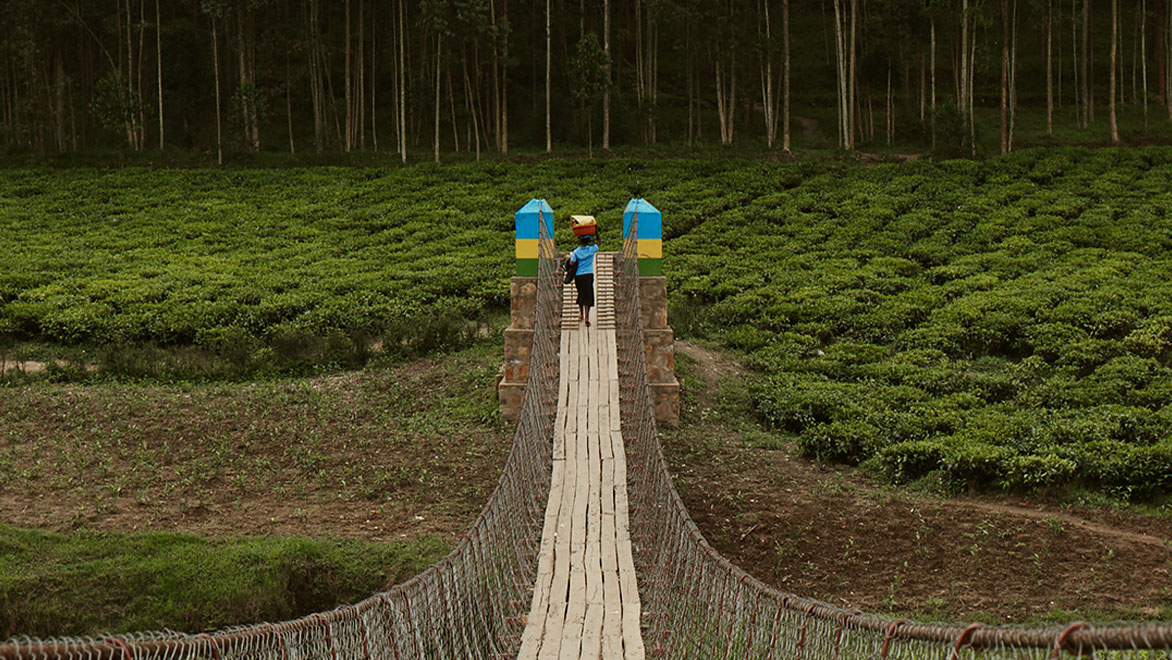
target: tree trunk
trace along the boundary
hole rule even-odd
[[[658,39],[659,35],[658,24],[654,21],[650,7],[648,13],[648,29],[650,36],[648,44],[650,49],[648,60],[649,66],[648,74],[651,111],[648,117],[649,142],[654,145],[657,141],[657,128],[658,78],[659,71],[658,66]]]
[[[454,94],[455,96],[452,74],[452,67],[451,63],[452,57],[451,44],[449,42],[444,60],[449,98],[449,108],[453,134],[453,143],[454,151],[458,153],[461,150],[458,130]]]
[[[405,43],[407,38],[405,30],[404,6],[405,0],[399,0],[399,64],[398,68],[399,78],[399,111],[398,115],[399,123],[398,127],[399,147],[402,164],[407,162],[406,112],[406,52]]]
[[[370,114],[372,145],[375,152],[379,151],[377,125],[377,96],[378,80],[377,73],[378,47],[377,38],[378,12],[377,5],[373,11],[371,26],[371,38],[370,75],[371,79],[370,90]]]
[[[354,124],[355,125],[356,143],[359,149],[366,150],[366,133],[365,70],[365,15],[364,0],[359,0],[358,7],[358,42],[355,60],[356,75],[354,87],[355,95],[355,103],[354,112],[356,116]]]
[[[138,66],[136,73],[136,86],[138,121],[137,149],[141,151],[145,148],[146,140],[146,124],[143,81],[145,36],[146,14],[146,0],[140,0],[139,6],[140,14],[138,41],[138,52],[137,56]]]
[[[212,36],[215,88],[216,120],[216,135],[217,161],[219,165],[223,165],[222,132],[221,105],[221,94],[220,73],[218,53],[218,43],[216,19],[212,17]]]
[[[164,135],[164,112],[163,97],[161,36],[162,26],[161,22],[160,1],[155,0],[156,20],[156,43],[157,59],[156,63],[157,77],[158,113],[159,147],[161,152],[164,148],[165,144]]]
[[[314,121],[314,140],[316,153],[321,153],[324,149],[326,137],[325,109],[324,104],[324,93],[321,70],[321,52],[318,28],[319,0],[309,0],[307,9],[308,15],[310,50],[309,65],[310,89]]]
[[[930,59],[929,63],[930,73],[930,131],[931,149],[935,152],[936,144],[936,45],[935,22],[933,17],[930,21]]]
[[[891,81],[891,67],[889,62],[887,74],[887,85],[885,103],[885,125],[886,145],[890,148],[892,145],[894,137],[894,126],[892,114],[893,112],[893,95]]]
[[[604,0],[604,52],[606,56],[606,87],[603,94],[603,126],[602,147],[605,151],[610,149],[610,103],[611,71],[610,20],[610,0]],[[692,109],[689,105],[689,114]],[[689,124],[689,131],[692,129]]]
[[[1145,136],[1148,132],[1148,98],[1147,69],[1146,64],[1147,58],[1146,35],[1146,0],[1141,0],[1140,9],[1141,13],[1140,38],[1140,49],[1141,55],[1140,60],[1142,88],[1143,112],[1143,124]]]
[[[353,145],[353,107],[351,83],[351,59],[352,55],[351,44],[351,0],[344,0],[344,102],[345,112],[343,145],[346,152],[351,152]]]
[[[510,31],[506,33],[502,54],[501,66],[502,70],[501,77],[501,132],[500,141],[502,154],[508,154],[508,75],[509,43]],[[505,25],[509,25],[508,16],[508,0],[503,0],[502,7],[502,18]]]
[[[286,97],[286,108],[287,120],[288,138],[290,153],[295,155],[295,146],[292,114],[291,93],[291,67],[288,50],[286,52],[286,79],[285,83]]]
[[[1072,37],[1071,46],[1072,79],[1075,104],[1076,123],[1081,128],[1085,128],[1084,112],[1085,114],[1084,101],[1081,87],[1086,83],[1082,80],[1081,51],[1078,36],[1078,11],[1077,0],[1071,0],[1071,33]]]
[[[1162,27],[1165,42],[1164,57],[1160,59],[1163,70],[1162,82],[1164,89],[1164,100],[1169,120],[1172,123],[1172,85],[1172,0],[1164,0],[1165,16]]]
[[[441,102],[441,62],[442,34],[437,32],[436,37],[435,71],[434,94],[434,135],[433,139],[434,159],[436,163],[440,163],[440,124]]]
[[[958,86],[958,105],[962,113],[967,116],[969,106],[967,96],[967,85],[969,77],[968,69],[969,65],[968,55],[969,49],[969,20],[968,0],[962,0],[961,25],[961,35],[959,47],[959,54],[960,60]]]
[[[692,43],[691,26],[690,23],[685,27],[685,48],[687,59],[687,71],[686,76],[688,111],[688,147],[694,146],[695,142],[695,136],[694,131],[696,119],[694,110],[695,106],[694,99],[695,79],[696,75],[694,62],[696,57],[693,52]]]
[[[843,30],[844,18],[842,14],[841,0],[833,0],[835,31],[835,53],[837,93],[838,139],[838,148],[849,149],[847,139],[847,124],[849,120],[849,113],[847,107],[847,95],[846,72],[845,45]]]
[[[977,36],[974,30],[970,36],[970,45],[968,74],[969,78],[966,82],[966,98],[968,105],[966,112],[968,118],[969,126],[970,150],[972,154],[975,158],[977,150],[975,135],[974,89],[975,81],[976,45]]]
[[[473,140],[475,147],[476,161],[480,162],[480,131],[478,117],[475,102],[475,96],[468,71],[467,61],[467,57],[462,57],[462,65],[466,106],[470,114],[473,132]]]
[[[1118,145],[1120,141],[1117,123],[1116,110],[1116,89],[1118,38],[1118,0],[1111,0],[1111,11],[1112,29],[1110,55],[1110,72],[1109,81],[1110,85],[1109,100],[1109,114],[1110,136],[1112,145]]]
[[[55,145],[58,152],[63,152],[68,149],[65,125],[65,96],[66,80],[63,55],[58,51],[54,56],[55,64],[54,81],[52,87],[53,118]]]
[[[1047,0],[1046,11],[1046,79],[1047,106],[1046,113],[1046,136],[1053,136],[1053,122],[1054,100],[1052,44],[1052,33],[1053,15],[1052,0]]]
[[[1094,121],[1093,77],[1092,55],[1090,37],[1090,6],[1091,0],[1084,0],[1083,7],[1083,64],[1084,118],[1082,128],[1087,129],[1090,123]]]
[[[634,34],[635,68],[635,86],[637,106],[641,115],[644,110],[644,92],[645,88],[644,77],[644,69],[643,18],[642,5],[641,0],[634,0]],[[646,144],[646,135],[640,120],[640,128],[644,142]],[[723,91],[718,89],[718,96]],[[718,60],[721,55],[718,50]]]
[[[1009,80],[1009,124],[1007,150],[1013,151],[1016,120],[1017,97],[1016,86],[1017,62],[1018,27],[1017,14],[1018,0],[1012,0],[1011,13],[1011,34]]]
[[[1008,152],[1008,113],[1009,59],[1009,0],[1001,0],[1002,28],[1001,69],[1000,100],[1000,153],[1004,154]]]
[[[237,54],[240,100],[240,108],[242,125],[244,133],[244,139],[245,151],[250,151],[250,146],[252,142],[250,114],[249,110],[250,98],[247,87],[248,78],[246,60],[244,15],[242,7],[237,13],[236,28]]]
[[[790,129],[790,41],[789,18],[789,0],[782,1],[783,49],[783,81],[782,102],[783,106],[782,115],[782,145],[783,153],[791,153]]]
[[[856,105],[857,81],[857,45],[859,0],[851,0],[850,48],[849,73],[849,106],[853,114]],[[855,147],[855,125],[853,121],[849,123],[848,142],[848,150],[853,151]]]
[[[771,40],[771,31],[768,0],[763,0],[762,4],[763,12],[765,41],[763,50],[762,75],[762,93],[763,115],[766,130],[767,148],[772,149],[776,134],[776,122],[775,117],[777,109],[774,103],[774,93],[772,73]]]
[[[551,71],[552,55],[551,0],[546,0],[546,23],[545,27],[546,43],[545,99],[545,124],[546,142],[545,149],[546,153],[551,153],[552,149],[551,114]]]

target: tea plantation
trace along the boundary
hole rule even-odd
[[[874,465],[897,483],[929,477],[953,488],[1088,487],[1131,499],[1150,499],[1172,488],[1172,197],[1172,148],[1137,150],[1038,150],[994,160],[868,166],[814,161],[787,163],[745,159],[548,161],[370,169],[180,171],[0,170],[0,342],[64,346],[121,344],[189,346],[242,361],[317,342],[316,360],[336,353],[360,357],[370,348],[424,352],[459,342],[468,320],[507,307],[507,279],[512,269],[512,212],[531,197],[546,197],[558,213],[560,244],[570,245],[564,215],[593,212],[601,219],[604,249],[616,249],[619,213],[630,196],[646,197],[665,213],[665,271],[678,333],[715,338],[742,352],[754,373],[754,405],[767,423],[794,434],[803,450],[822,459]]]

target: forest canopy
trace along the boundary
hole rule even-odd
[[[224,157],[224,153],[385,151],[407,157],[407,151],[508,153],[510,146],[533,149],[715,144],[814,149],[909,148],[963,155],[1010,150],[1025,143],[1149,142],[1169,133],[1172,1],[1070,0],[544,0],[5,0],[0,23],[0,148],[9,154],[65,152],[119,146],[129,150],[176,148]]]

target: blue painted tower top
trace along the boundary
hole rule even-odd
[[[554,214],[552,208],[544,199],[532,199],[515,213],[516,276],[535,277],[538,273],[538,260],[541,253],[540,241],[541,237],[540,225],[544,223],[546,230],[545,238],[546,244],[546,253],[553,256]]]
[[[625,240],[628,236],[632,222],[637,218],[637,251],[640,276],[662,276],[662,213],[644,199],[639,198],[630,200],[624,211],[623,222],[623,235]]]
[[[623,237],[627,237],[631,223],[637,213],[638,218],[637,239],[662,239],[662,214],[649,202],[644,199],[637,198],[630,200],[624,211],[623,222]]]

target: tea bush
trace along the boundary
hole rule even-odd
[[[560,245],[572,245],[564,215],[591,212],[599,218],[603,249],[618,249],[620,211],[631,196],[647,197],[664,213],[664,262],[676,330],[684,335],[707,336],[743,352],[753,375],[753,403],[764,421],[793,433],[806,452],[830,460],[875,464],[897,483],[929,478],[959,488],[1089,487],[1133,498],[1153,498],[1172,483],[1172,190],[1172,148],[1027,150],[986,161],[965,160],[866,166],[835,162],[732,159],[610,159],[415,166],[391,169],[238,170],[0,170],[0,233],[8,242],[0,267],[0,343],[29,340],[61,344],[199,346],[238,363],[266,356],[280,364],[360,363],[369,348],[422,353],[460,343],[484,311],[505,310],[513,264],[513,212],[531,197],[544,197],[555,207]]]

